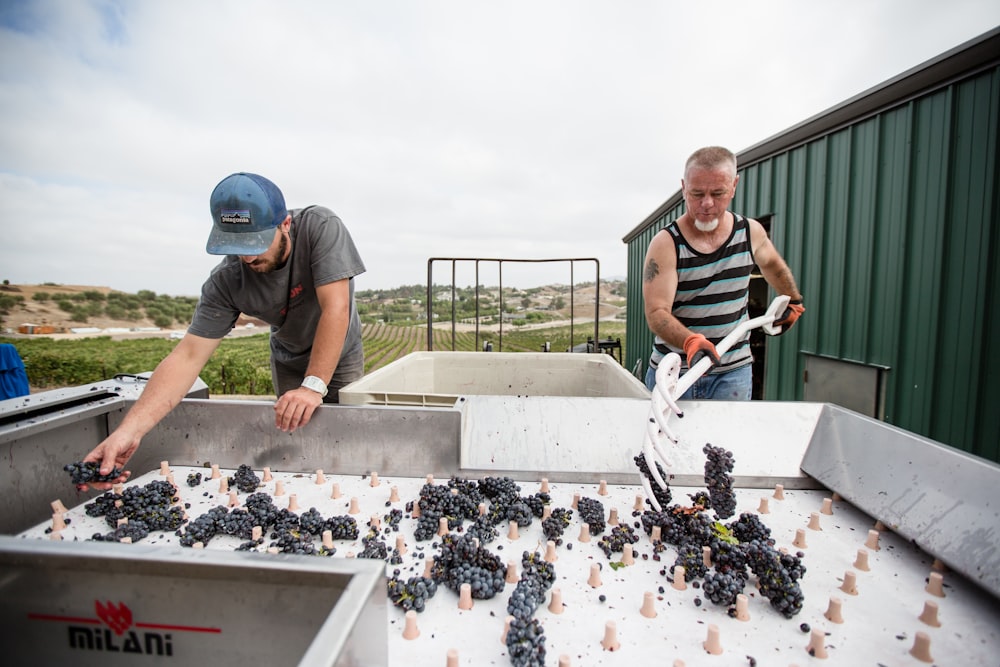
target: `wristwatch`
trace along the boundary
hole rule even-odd
[[[327,383],[323,381],[320,377],[311,375],[305,377],[302,382],[301,386],[318,393],[324,398],[328,393],[328,388]]]

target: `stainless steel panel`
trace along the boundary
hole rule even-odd
[[[826,405],[812,441],[802,461],[802,469],[851,502],[962,574],[977,582],[995,595],[1000,597],[1000,504],[997,490],[1000,486],[1000,465],[833,405]]]
[[[648,399],[541,396],[463,396],[459,403],[463,412],[461,468],[467,476],[506,475],[516,479],[536,479],[543,475],[552,481],[596,482],[602,480],[617,484],[636,484],[640,476],[633,460],[644,445],[651,404]],[[766,488],[781,482],[787,488],[818,488],[818,483],[800,470],[799,464],[813,433],[823,405],[793,402],[681,401],[684,417],[671,416],[669,422],[680,442],[664,445],[672,464],[667,471],[673,483],[688,486],[703,486],[705,456],[702,449],[707,442],[733,451],[737,463],[733,475],[736,486]]]
[[[234,468],[244,463],[256,468],[267,466],[280,471],[313,471],[320,469],[341,474],[366,474],[373,471],[385,474],[406,475],[429,473],[444,476],[457,472],[461,417],[460,411],[450,409],[430,409],[388,406],[320,406],[307,426],[290,434],[275,428],[273,401],[217,400],[185,400],[146,437],[132,464],[135,469],[145,471],[159,466],[159,461],[166,459],[181,465],[207,465],[211,463]]]
[[[10,664],[132,665],[139,659],[171,658],[175,664],[349,666],[388,664],[384,562],[361,559],[327,559],[298,556],[212,551],[92,542],[66,543],[30,541],[0,536],[0,625],[5,629],[4,662]]]
[[[81,459],[108,435],[109,423],[118,424],[125,412],[139,397],[145,385],[144,378],[133,376],[123,377],[73,388],[61,389],[0,401],[0,482],[6,490],[4,506],[10,510],[0,513],[0,534],[13,534],[48,517],[50,503],[59,497],[68,505],[86,499],[71,486],[62,466]],[[191,388],[189,396],[207,396],[206,385],[199,380]]]
[[[143,439],[143,443],[127,467],[138,474],[157,468],[163,459],[179,465],[218,465],[235,468],[242,464],[288,471],[311,471],[321,469],[342,474],[365,474],[372,471],[397,475],[432,473],[444,477],[457,473],[461,416],[458,411],[365,406],[324,406],[318,409],[309,425],[290,435],[275,429],[272,401],[246,401],[186,399]],[[101,398],[98,405],[85,405],[44,415],[21,414],[7,424],[12,436],[0,451],[0,482],[4,484],[6,512],[0,512],[0,534],[15,534],[49,517],[51,501],[61,499],[67,505],[78,504],[99,493],[79,494],[61,467],[82,458],[119,424],[131,402]],[[43,420],[43,428],[31,428]]]

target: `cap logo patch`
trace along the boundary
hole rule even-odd
[[[227,210],[223,209],[220,213],[220,224],[227,224],[248,225],[252,224],[249,209],[235,210]]]

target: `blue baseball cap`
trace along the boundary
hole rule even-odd
[[[274,230],[288,215],[281,190],[271,181],[256,174],[241,172],[228,176],[217,185],[211,194],[210,207],[213,220],[213,227],[206,246],[207,253],[217,255],[260,255],[269,248],[274,238]]]

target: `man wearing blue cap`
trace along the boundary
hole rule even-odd
[[[108,475],[114,467],[123,467],[139,446],[141,438],[182,400],[221,341],[233,328],[241,313],[270,323],[271,370],[276,395],[276,427],[289,433],[307,424],[319,404],[338,402],[339,389],[362,376],[364,363],[360,321],[355,304],[353,277],[366,270],[347,228],[331,210],[319,206],[287,211],[282,193],[270,180],[252,173],[236,173],[222,180],[212,192],[210,203],[213,225],[206,252],[226,256],[205,282],[194,316],[185,336],[155,370],[141,396],[117,428],[84,459],[101,462],[101,472]]]

